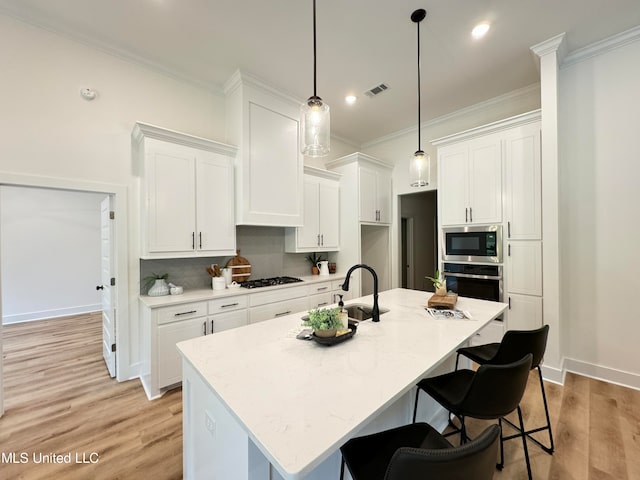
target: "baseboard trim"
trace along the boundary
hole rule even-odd
[[[547,381],[561,385],[564,385],[564,380],[566,372],[564,365],[559,368],[549,366],[545,365],[541,365],[543,378],[546,382]],[[564,364],[564,360],[562,363]]]
[[[101,304],[94,304],[90,305],[86,305],[49,310],[9,315],[2,316],[2,321],[5,325],[39,320],[69,316],[73,315],[84,314],[99,311],[102,309]]]
[[[629,372],[593,364],[575,359],[565,358],[563,371],[567,372],[571,372],[591,378],[633,389],[640,390],[640,374]]]

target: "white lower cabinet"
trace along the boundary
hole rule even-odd
[[[542,297],[538,296],[525,295],[509,293],[506,300],[509,305],[507,312],[507,322],[509,330],[528,330],[540,328],[543,322]]]
[[[158,326],[157,337],[157,366],[158,388],[163,388],[181,382],[181,357],[175,345],[179,342],[204,335],[207,333],[207,321],[206,316],[194,319],[178,321],[168,324]]]
[[[306,311],[308,306],[308,299],[306,295],[301,297],[282,301],[277,301],[273,303],[253,307],[249,309],[249,323],[251,324],[272,319],[293,313]]]
[[[501,341],[504,334],[504,323],[499,321],[492,321],[478,332],[471,338],[470,343],[473,346],[486,344],[491,343],[498,343]]]

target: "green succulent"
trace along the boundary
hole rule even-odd
[[[434,288],[437,289],[445,285],[445,281],[444,277],[441,272],[438,271],[440,270],[436,270],[435,275],[434,277],[430,277],[426,276],[425,278],[429,280],[433,283]]]
[[[305,258],[313,265],[311,266],[316,266],[318,262],[322,261],[325,259],[321,256],[323,255],[317,255],[315,252],[310,254]]]
[[[154,284],[156,280],[160,279],[167,280],[168,276],[168,273],[160,274],[152,273],[152,274],[148,276],[143,279],[144,284],[143,289],[147,290]]]

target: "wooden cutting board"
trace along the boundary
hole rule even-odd
[[[248,281],[251,273],[251,266],[249,261],[244,257],[240,256],[240,250],[237,250],[237,255],[228,261],[226,267],[231,269],[232,276],[232,280],[238,282]]]
[[[429,299],[427,306],[430,308],[438,308],[449,309],[453,310],[457,301],[458,295],[459,294],[454,293],[443,296],[432,295]]]

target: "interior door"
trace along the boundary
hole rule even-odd
[[[101,203],[101,285],[95,287],[102,292],[102,319],[103,341],[103,356],[110,375],[113,378],[116,372],[116,361],[115,346],[116,342],[115,331],[116,298],[114,285],[115,281],[113,262],[113,257],[114,221],[112,217],[112,196],[107,196]]]

